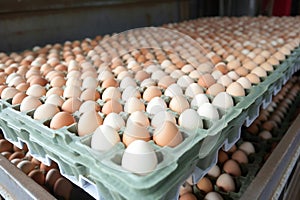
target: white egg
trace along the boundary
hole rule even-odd
[[[122,100],[126,102],[128,98],[129,99],[131,97],[135,97],[140,98],[141,96],[141,95],[137,88],[130,85],[129,86],[125,88],[125,89],[122,93]]]
[[[204,94],[197,94],[193,99],[191,102],[191,106],[194,107],[198,108],[200,106],[205,103],[209,103],[209,101],[208,97]]]
[[[183,93],[182,89],[179,85],[174,83],[175,84],[172,84],[165,90],[164,95],[167,96],[172,97],[180,95],[183,95]]]
[[[194,83],[193,79],[190,77],[186,75],[183,75],[185,76],[181,76],[177,81],[177,84],[182,88],[187,88],[190,84]]]
[[[129,122],[130,123],[137,123],[143,126],[147,126],[146,127],[150,125],[150,124],[149,120],[147,116],[144,112],[140,111],[136,111],[132,113],[131,114],[128,119],[127,122],[127,126]]]
[[[251,83],[248,78],[244,77],[241,77],[236,81],[241,84],[244,89],[250,89],[251,87]]]
[[[194,131],[200,128],[203,128],[203,124],[202,120],[196,111],[192,109],[187,109],[183,112],[182,112],[180,116],[178,121],[179,125],[189,131]]]
[[[155,114],[161,111],[162,111],[166,110],[167,106],[167,105],[163,99],[159,97],[155,97],[153,98],[152,98],[150,102],[149,102],[147,106],[146,111],[151,114]]]
[[[104,120],[103,124],[106,125],[107,125],[111,127],[117,131],[118,131],[123,127],[125,127],[125,122],[121,116],[116,113],[111,113],[107,115]]]
[[[125,150],[123,155],[122,158],[121,164],[123,168],[133,173],[140,175],[146,175],[150,173],[155,170],[158,163],[158,160],[155,152],[151,145],[149,143],[142,140],[136,140],[129,144],[129,145]]]
[[[224,92],[221,92],[215,96],[212,102],[212,106],[213,105],[220,108],[225,109],[225,110],[230,108],[234,106],[234,103],[232,98],[228,93]]]
[[[195,83],[190,84],[186,89],[185,92],[186,97],[187,96],[193,98],[195,95],[203,93],[203,89],[202,88],[199,84]]]
[[[208,192],[204,198],[206,200],[223,200],[223,198],[219,193],[215,192],[209,192],[209,194]]]
[[[218,120],[219,118],[219,114],[217,110],[212,104],[208,103],[205,103],[200,106],[199,107],[197,111],[199,115],[208,119],[213,120]]]
[[[102,125],[98,127],[94,132],[91,139],[91,148],[96,150],[99,151],[106,151],[110,149],[119,142],[120,142],[120,137],[118,133],[111,127],[106,125]]]

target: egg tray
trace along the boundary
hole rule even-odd
[[[242,174],[240,177],[234,177],[234,181],[238,189],[234,192],[225,192],[221,189],[216,186],[216,178],[210,177],[208,174],[207,176],[212,182],[214,186],[214,191],[215,191],[221,194],[224,200],[236,200],[241,198],[244,192],[245,192],[252,181],[254,179],[264,163],[265,156],[269,153],[272,148],[274,148],[273,143],[278,143],[283,137],[290,126],[291,122],[293,121],[293,117],[297,107],[300,102],[300,95],[299,93],[292,105],[291,104],[290,110],[285,117],[283,122],[281,123],[279,128],[273,131],[272,132],[273,138],[266,140],[261,139],[257,136],[250,133],[243,127],[241,131],[241,139],[236,143],[238,147],[244,141],[249,141],[254,145],[256,153],[248,155],[249,163],[240,165],[241,166]],[[196,185],[193,186],[193,191],[198,198],[199,199],[203,199],[206,194],[198,189]]]
[[[103,194],[104,199],[139,199],[140,195],[147,199],[169,199],[176,198],[176,192],[179,187],[190,174],[194,175],[194,182],[201,178],[206,172],[216,161],[217,152],[224,144],[227,150],[240,138],[240,127],[246,120],[249,123],[257,117],[260,107],[264,101],[269,102],[273,89],[281,87],[285,79],[298,69],[295,69],[295,62],[299,57],[299,48],[291,56],[278,66],[274,72],[273,72],[259,84],[253,87],[247,92],[248,96],[241,98],[234,98],[236,105],[232,108],[219,120],[215,122],[209,127],[211,122],[205,121],[208,128],[199,130],[195,133],[188,133],[181,129],[185,139],[181,144],[174,148],[166,147],[162,148],[151,142],[150,142],[156,151],[159,160],[158,169],[146,176],[140,176],[124,171],[120,165],[122,154],[125,148],[122,143],[117,144],[111,151],[104,153],[99,153],[92,150],[89,146],[91,135],[80,138],[72,133],[76,127],[71,126],[58,130],[52,130],[45,126],[48,122],[38,122],[32,119],[32,112],[22,113],[12,106],[9,101],[1,100],[0,107],[0,124],[4,132],[5,137],[12,142],[20,144],[24,142],[28,145],[30,152],[44,162],[49,164],[50,160],[55,160],[59,165],[63,174],[96,198],[101,199]],[[198,172],[196,177],[194,170]]]

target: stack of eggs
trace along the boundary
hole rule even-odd
[[[34,47],[32,51],[27,50],[21,53],[0,54],[0,91],[1,99],[10,101],[19,111],[32,113],[32,117],[55,130],[73,126],[77,128],[76,134],[81,137],[92,136],[90,147],[102,152],[107,151],[121,141],[126,147],[121,165],[126,169],[137,174],[147,174],[155,169],[158,161],[152,144],[147,142],[152,140],[158,147],[169,147],[174,148],[182,143],[184,139],[183,131],[196,134],[198,129],[206,128],[202,120],[214,121],[219,120],[226,111],[235,105],[235,98],[245,96],[253,86],[261,81],[300,44],[299,29],[290,30],[289,25],[299,24],[298,18],[208,18],[185,22],[165,25],[166,28],[145,28],[132,30],[119,34],[100,36],[92,40],[87,38],[82,41],[67,41],[63,44],[47,45],[43,47]],[[125,162],[132,156],[141,163],[146,159],[151,163],[138,169]],[[277,27],[288,27],[281,30]]]

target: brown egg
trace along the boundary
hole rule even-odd
[[[70,114],[66,112],[60,112],[56,114],[52,119],[50,123],[50,128],[53,129],[59,129],[65,126],[69,126],[75,123],[76,122],[74,117]]]
[[[107,79],[102,82],[101,87],[103,88],[114,87],[118,87],[119,85],[117,81],[113,78],[109,79]]]
[[[215,66],[215,70],[217,70],[221,72],[223,74],[229,73],[228,72],[228,70],[225,63],[223,62],[219,62],[221,63],[217,63]]]
[[[71,97],[71,98],[68,99],[63,103],[61,109],[62,107],[62,110],[70,113],[74,113],[74,112],[78,111],[82,103],[82,101],[80,99]]]
[[[208,193],[212,191],[213,191],[213,187],[212,183],[209,178],[205,177],[204,177],[198,181],[197,184],[197,188],[202,191],[206,193]]]
[[[61,177],[59,178],[58,178],[53,187],[53,191],[55,195],[61,198],[66,199],[70,199],[72,188],[73,190],[73,186],[72,184],[68,179]]]
[[[267,121],[262,124],[262,128],[267,131],[271,131],[275,128],[277,128],[277,124],[273,121],[269,120],[270,121]]]
[[[23,153],[25,152],[20,151],[12,153],[8,159],[9,160],[11,161],[12,160],[16,158],[24,158],[25,154]]]
[[[56,162],[52,161],[51,161],[50,165],[47,165],[43,163],[42,164],[41,162],[39,167],[41,171],[47,172],[52,169],[58,169],[58,166]]]
[[[231,157],[232,159],[237,161],[238,163],[242,164],[246,164],[248,163],[248,159],[247,155],[244,151],[240,150],[238,150],[234,152]]]
[[[197,197],[192,193],[189,192],[185,193],[181,196],[180,196],[179,200],[197,200]]]
[[[241,84],[237,82],[234,82],[232,83],[227,87],[226,92],[231,95],[234,96],[245,96],[245,91]]]
[[[40,185],[44,185],[45,183],[45,177],[43,172],[38,169],[35,169],[31,171],[28,175],[28,176],[34,180],[34,181]]]
[[[14,97],[19,91],[13,87],[6,87],[2,90],[1,95],[1,99],[9,99]]]
[[[275,65],[279,65],[280,63],[278,59],[273,56],[272,56],[266,61],[269,63],[273,66]]]
[[[143,94],[143,98],[144,100],[149,102],[152,98],[161,96],[162,94],[161,90],[157,87],[155,86],[151,86],[149,87],[145,90]]]
[[[26,175],[30,173],[35,167],[35,165],[29,161],[27,160],[22,160],[22,161],[18,163],[17,167],[25,173]]]
[[[180,132],[175,124],[169,121],[165,121],[162,125],[156,128],[153,135],[153,139],[156,144],[160,146],[165,146],[174,147],[178,145],[182,142],[183,138],[181,132]]]
[[[251,72],[251,73],[255,74],[259,77],[266,77],[267,76],[267,72],[261,67],[258,67],[254,68]]]
[[[234,70],[240,67],[241,65],[240,61],[238,60],[233,60],[229,62],[228,61],[227,68],[229,70]]]
[[[205,75],[201,75],[198,80],[198,84],[202,86],[203,87],[208,88],[215,83],[215,80],[211,74],[203,74]]]
[[[246,77],[252,84],[256,84],[260,83],[260,79],[259,78],[256,74],[251,73],[246,76]]]
[[[58,179],[62,177],[62,176],[59,171],[58,169],[52,168],[54,169],[50,169],[47,173],[45,179],[45,186],[49,188],[51,190],[53,189],[54,185],[57,180]]]
[[[214,96],[215,96],[221,92],[225,92],[225,88],[222,84],[218,83],[216,83],[212,85],[207,89],[206,94],[208,94]]]
[[[243,77],[247,75],[248,73],[248,69],[247,69],[244,67],[239,67],[235,69],[235,71],[238,75]]]
[[[224,163],[223,168],[224,171],[229,174],[233,176],[241,176],[241,169],[238,163],[234,160],[230,159],[231,160],[228,160]]]
[[[221,164],[228,160],[229,158],[227,154],[228,153],[226,153],[222,150],[220,150],[218,154],[218,163],[222,163]]]
[[[110,99],[112,100],[109,100],[104,104],[102,108],[102,112],[107,115],[112,112],[117,113],[119,113],[123,111],[123,106],[119,103],[120,102],[114,99]]]
[[[51,80],[50,85],[53,87],[61,87],[65,85],[66,83],[66,82],[65,78],[60,76],[57,76],[55,77]]]
[[[21,103],[23,100],[27,95],[23,92],[21,92],[17,93],[13,98],[12,101],[12,105],[21,104]]]
[[[126,102],[124,107],[124,111],[128,113],[132,113],[136,111],[145,111],[145,106],[143,102],[139,99],[135,97],[130,97]]]
[[[39,76],[35,77],[30,80],[30,86],[33,85],[38,84],[36,85],[44,86],[49,82],[45,79],[41,77],[37,77]]]
[[[131,143],[136,140],[140,140],[149,141],[151,136],[150,135],[149,131],[147,130],[147,126],[145,126],[139,123],[133,122],[129,123],[128,123],[125,129],[123,134],[122,141],[125,145],[126,146],[127,146]]]
[[[45,95],[46,94],[46,90],[45,87],[42,86],[38,84],[33,84],[35,85],[32,85],[27,89],[26,94],[30,96],[33,96],[39,98]]]
[[[256,67],[257,67],[257,64],[256,63],[252,61],[249,61],[243,64],[244,69],[245,67],[246,69],[251,71],[252,70]]]
[[[143,70],[139,71],[138,71],[135,76],[135,79],[141,82],[146,79],[149,78],[150,78],[150,74]]]
[[[1,154],[3,152],[12,152],[13,150],[13,145],[8,141],[4,139],[0,139],[0,150]]]
[[[1,152],[1,155],[7,159],[11,156],[12,153],[7,151],[3,151],[5,152]]]
[[[78,135],[81,136],[82,136],[93,133],[99,126],[103,124],[103,119],[96,111],[92,110],[84,113],[80,116],[78,123]]]

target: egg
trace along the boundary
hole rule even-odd
[[[203,74],[205,75],[201,75],[198,80],[198,84],[203,87],[206,88],[208,88],[216,82],[212,75],[210,74]]]
[[[216,182],[216,185],[224,191],[227,192],[234,192],[236,188],[234,187],[236,187],[233,179],[229,174],[223,173],[225,174],[221,174],[218,178]]]
[[[96,111],[92,110],[87,112],[86,112],[81,115],[79,119],[77,129],[78,127],[78,135],[81,137],[86,135],[89,134],[93,133],[98,127],[98,126],[102,125],[103,121],[103,119]]]
[[[203,92],[203,90],[201,86],[200,87],[197,83],[193,83],[191,84],[187,87],[185,91],[185,95],[192,98],[198,94],[204,93]]]
[[[74,113],[74,112],[78,111],[82,103],[82,101],[77,98],[74,98],[72,97],[68,99],[62,104],[62,110],[70,113]]]
[[[236,69],[241,66],[241,64],[239,60],[232,60],[228,62],[227,65],[228,70],[232,70]]]
[[[120,103],[120,102],[114,99],[110,99],[112,100],[108,100],[103,106],[102,109],[102,113],[103,113],[107,115],[112,112],[117,113],[119,113],[123,111],[123,107]]]
[[[50,128],[53,129],[59,129],[65,126],[69,126],[75,123],[76,122],[74,117],[70,114],[66,112],[57,112],[59,113],[55,114],[50,123]]]
[[[121,89],[125,89],[126,87],[131,86],[136,87],[137,85],[135,81],[130,77],[125,77],[120,83],[120,87]]]
[[[182,127],[190,132],[191,131],[195,131],[200,128],[203,128],[203,124],[202,120],[196,111],[192,109],[187,109],[181,113],[178,120],[178,124]]]
[[[125,104],[124,109],[125,112],[132,113],[136,111],[145,111],[145,106],[143,102],[139,99],[135,97],[130,97],[132,98],[129,98]]]
[[[161,126],[155,128],[154,134],[153,135],[153,139],[156,144],[160,146],[165,146],[174,147],[178,145],[183,141],[183,137],[181,133],[175,124],[169,121],[165,121]]]
[[[107,151],[110,149],[119,142],[120,142],[120,137],[116,130],[109,126],[105,125],[100,125],[93,133],[93,134],[91,138],[91,148],[101,152],[106,151]]]
[[[219,83],[223,85],[225,87],[229,86],[233,81],[232,80],[229,76],[225,75],[221,76],[217,81],[217,83]]]
[[[185,89],[186,88],[191,84],[194,83],[193,79],[186,75],[182,76],[177,80],[177,83],[180,87]]]
[[[7,87],[3,89],[1,93],[1,99],[9,99],[14,97],[19,91],[16,89],[12,87]]]
[[[170,109],[180,114],[181,113],[185,110],[189,108],[190,107],[189,103],[184,96],[180,95],[176,96],[174,96],[171,100],[169,104]]]
[[[50,89],[49,89],[46,94],[46,97],[48,97],[53,94],[55,94],[59,96],[63,96],[64,90],[62,88],[58,87],[54,87]]]
[[[143,93],[143,99],[148,102],[155,97],[160,97],[162,94],[161,90],[156,86],[149,86],[151,87],[147,87],[147,88]]]
[[[127,125],[129,123],[136,123],[146,127],[150,125],[150,122],[147,116],[144,112],[140,111],[136,111],[132,113],[131,114],[128,119],[127,121]]]
[[[233,98],[226,92],[221,92],[217,94],[214,98],[212,102],[212,106],[213,105],[219,108],[226,110],[234,106]]]
[[[81,86],[83,90],[84,89],[88,89],[86,88],[92,89],[96,89],[98,85],[98,83],[97,79],[96,79],[92,77],[86,77],[83,81]]]
[[[228,160],[224,163],[223,168],[223,169],[226,173],[236,177],[241,176],[241,169],[238,163],[234,160],[230,159],[231,160]]]
[[[140,85],[140,87],[144,87],[155,86],[156,84],[155,80],[154,80],[150,78],[143,80]]]
[[[212,182],[208,179],[210,178],[204,177],[198,181],[197,184],[197,188],[205,193],[207,193],[213,191],[213,187]]]
[[[62,177],[61,177],[59,178],[58,178],[53,187],[53,191],[55,195],[63,198],[64,199],[70,199],[71,194],[73,187],[72,183],[67,179]]]
[[[66,98],[70,98],[72,97],[79,98],[81,94],[81,90],[79,86],[71,85],[69,86],[67,85],[64,90],[63,93],[63,97]]]
[[[221,171],[218,165],[214,165],[207,173],[207,175],[213,178],[218,178],[218,177],[221,173]]]
[[[220,117],[217,109],[212,104],[208,103],[203,103],[205,104],[200,105],[197,111],[199,115],[210,120],[218,120]]]
[[[147,130],[147,126],[142,126],[144,125],[134,122],[130,122],[132,123],[127,123],[127,125],[124,131],[122,139],[123,143],[127,146],[131,143],[136,140],[140,140],[149,141],[151,136],[150,135],[149,131]]]
[[[255,74],[259,77],[266,77],[267,75],[267,74],[266,70],[261,67],[257,67],[255,68],[250,72],[254,74]]]
[[[193,190],[193,189],[191,185],[186,182],[180,186],[179,191],[179,195],[181,196],[186,193],[194,191]]]
[[[248,163],[248,159],[247,155],[244,151],[240,150],[238,150],[234,152],[231,157],[232,159],[237,161],[238,163],[242,164],[246,164]]]
[[[84,90],[83,90],[81,94],[80,93],[80,98],[82,101],[93,100],[95,101],[99,99],[100,98],[100,94],[96,89],[92,89],[88,88]]]
[[[21,83],[17,85],[16,88],[18,90],[22,92],[26,92],[27,90],[30,86],[28,83]]]
[[[15,105],[20,104],[27,95],[23,92],[17,92],[19,93],[15,94],[12,100],[12,105]]]
[[[220,83],[216,83],[212,85],[207,89],[206,93],[210,95],[215,96],[220,93],[225,91],[225,87],[221,84]]]
[[[251,83],[248,78],[244,77],[240,77],[236,82],[240,83],[244,89],[250,89],[252,85],[251,84]]]
[[[181,196],[180,196],[179,200],[197,200],[197,197],[192,193],[188,192],[186,193]]]
[[[229,95],[237,97],[244,96],[245,96],[245,91],[241,84],[237,82],[235,82],[231,83],[227,88],[226,91]]]
[[[223,198],[219,193],[215,192],[210,192],[206,194],[204,198],[206,200],[223,200]]]
[[[118,131],[123,127],[125,127],[125,122],[121,116],[116,113],[109,113],[104,119],[103,125],[107,125],[111,127],[117,131]]]
[[[24,98],[20,106],[20,111],[23,112],[29,111],[35,109],[39,106],[42,105],[41,101],[36,97],[30,96],[28,96]]]
[[[157,113],[153,116],[153,117],[151,121],[151,125],[155,128],[162,125],[164,122],[165,121],[169,121],[174,123],[175,125],[176,121],[175,116],[174,116],[169,112],[165,111],[161,111]]]
[[[133,142],[125,149],[125,150],[122,156],[121,166],[130,172],[140,175],[146,175],[150,173],[155,170],[158,163],[158,160],[156,154],[154,150],[150,144],[142,140],[137,140]]]
[[[272,138],[272,134],[268,131],[265,130],[259,133],[259,137],[263,139],[263,140],[267,140]]]
[[[208,97],[204,94],[198,94],[192,99],[191,104],[191,106],[194,107],[198,108],[200,106],[205,103],[209,103],[209,101]]]
[[[218,155],[218,163],[222,164],[228,160],[229,158],[227,153],[222,150],[219,150]]]
[[[34,113],[34,114],[33,118],[37,120],[45,120],[51,118],[56,114],[60,111],[59,110],[57,106],[52,104],[48,104],[47,103],[43,104],[38,107],[37,108]]]
[[[252,143],[250,142],[243,142],[239,147],[239,149],[243,150],[247,155],[254,153],[255,153],[255,149]]]
[[[64,101],[59,95],[55,94],[51,94],[51,95],[47,97],[45,103],[56,105],[56,106],[61,107],[63,105]]]
[[[183,95],[183,91],[181,87],[177,84],[176,85],[175,83],[171,85],[165,90],[164,95],[167,96],[172,97],[180,95]]]
[[[163,99],[159,97],[154,97],[148,104],[146,110],[149,114],[157,114],[158,112],[166,110],[167,106],[167,105]]]
[[[93,111],[91,110],[98,112],[100,111],[100,106],[97,102],[90,100],[83,102],[80,106],[78,111],[79,111],[80,114],[82,114],[89,111]]]
[[[260,67],[264,69],[264,70],[268,72],[272,72],[274,70],[273,66],[269,63],[267,62],[265,62],[261,64]]]
[[[102,100],[107,101],[111,99],[115,99],[117,100],[121,98],[121,93],[119,89],[115,87],[110,87],[106,88],[102,94]]]
[[[256,84],[260,83],[260,79],[259,78],[256,74],[251,73],[246,76],[246,77],[252,84]]]
[[[122,100],[126,102],[128,98],[129,99],[131,97],[141,98],[141,95],[137,88],[136,88],[132,86],[128,86],[122,93]]]

